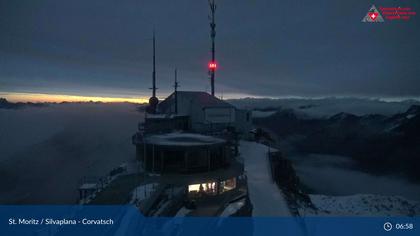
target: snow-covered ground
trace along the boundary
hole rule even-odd
[[[150,184],[141,185],[135,188],[132,194],[132,198],[130,202],[130,204],[135,204],[140,202],[148,198],[156,191],[158,184],[159,183],[148,183]]]
[[[409,216],[420,215],[420,206],[419,202],[408,200],[403,197],[397,196],[387,196],[376,194],[354,194],[345,196],[310,195],[311,200],[318,210],[316,213],[311,210],[301,212],[302,215],[347,216]],[[248,183],[250,198],[254,208],[253,213],[254,216],[287,216],[291,214],[281,191],[271,179],[267,155],[268,147],[262,144],[253,142],[241,141],[240,152],[245,164],[245,168],[248,179]],[[329,182],[325,179],[324,183]]]
[[[192,210],[188,209],[184,207],[183,207],[176,213],[175,217],[183,217],[188,215]]]
[[[245,169],[248,179],[248,184],[250,199],[253,206],[253,216],[291,216],[286,200],[284,198],[283,194],[277,186],[272,180],[267,155],[268,147],[262,144],[246,141],[240,141],[240,154],[244,161]]]
[[[246,199],[242,199],[235,202],[229,204],[223,211],[220,215],[221,217],[225,217],[230,216],[234,214],[240,210],[246,203]]]
[[[385,196],[369,194],[356,194],[358,195],[344,196],[334,196],[314,195],[310,195],[311,200],[318,209],[318,215],[339,216],[411,216],[420,215],[420,204],[414,201],[410,201],[398,196]]]

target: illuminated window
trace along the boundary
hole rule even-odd
[[[216,184],[215,182],[206,182],[208,183],[193,184],[188,186],[188,192],[191,194],[215,194],[217,193]]]
[[[222,192],[224,192],[232,190],[235,188],[236,188],[236,178],[231,178],[233,179],[224,180],[226,181],[221,181],[220,185],[221,191]]]

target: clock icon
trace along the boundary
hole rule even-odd
[[[385,231],[389,231],[392,230],[393,226],[390,222],[386,222],[383,226],[383,227]]]

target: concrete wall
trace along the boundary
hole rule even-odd
[[[243,133],[241,134],[247,136],[252,127],[252,123],[251,112],[247,110],[236,109],[236,116],[235,127],[237,131]]]

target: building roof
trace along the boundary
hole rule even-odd
[[[163,146],[188,146],[186,147],[195,146],[202,146],[218,144],[222,144],[226,142],[225,140],[211,136],[209,136],[193,133],[189,133],[171,132],[173,133],[158,134],[149,136],[145,138],[145,142],[149,144],[153,144]]]
[[[189,100],[204,108],[207,107],[225,107],[234,108],[234,106],[224,101],[205,92],[197,91],[177,91],[178,101],[185,100]],[[160,108],[164,110],[168,107],[170,107],[175,101],[175,97],[174,92],[159,104]]]

